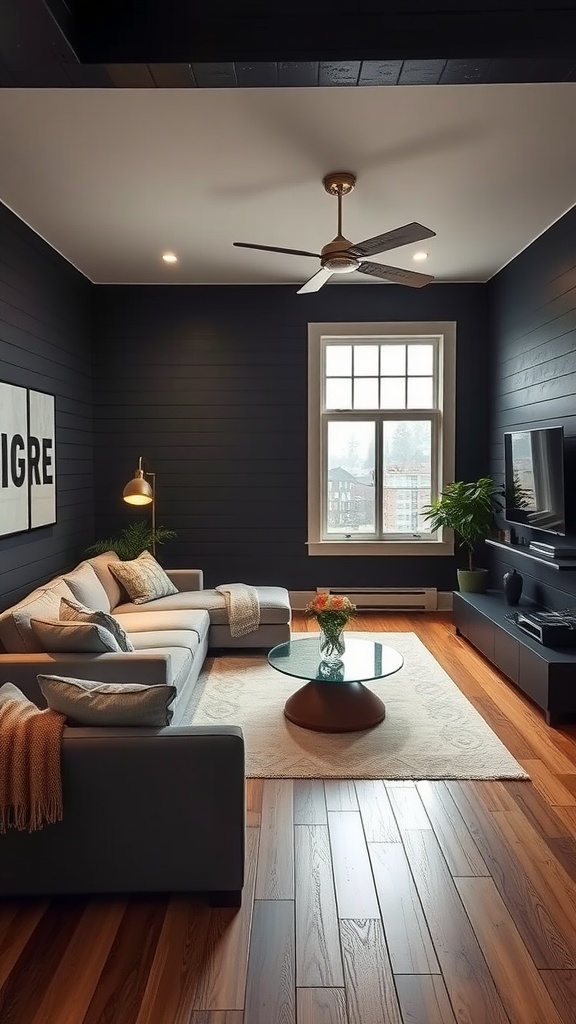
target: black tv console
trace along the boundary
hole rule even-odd
[[[522,631],[507,617],[515,610],[508,605],[501,592],[491,591],[485,594],[453,592],[453,617],[457,633],[463,636],[543,710],[549,725],[559,725],[563,720],[576,717],[576,653],[575,649],[545,647]],[[516,610],[535,610],[535,606],[522,600]]]

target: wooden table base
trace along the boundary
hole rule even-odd
[[[287,719],[300,727],[321,732],[345,732],[369,729],[380,723],[385,717],[385,706],[378,696],[359,682],[341,683],[317,681],[310,681],[292,695],[285,704],[284,713]]]

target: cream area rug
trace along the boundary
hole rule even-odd
[[[380,696],[387,708],[383,723],[368,731],[345,733],[319,733],[291,724],[283,715],[284,702],[304,682],[270,668],[264,652],[237,651],[207,660],[184,718],[186,724],[198,725],[235,724],[242,728],[245,741],[247,778],[472,779],[527,779],[526,773],[414,633],[366,633],[354,632],[354,636],[376,640],[401,652],[405,666],[393,676],[365,684]],[[311,634],[293,634],[293,639]]]

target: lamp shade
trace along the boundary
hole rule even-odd
[[[123,499],[128,503],[134,505],[147,505],[153,502],[154,496],[153,488],[145,478],[142,466],[142,460],[140,457],[138,467],[133,478],[125,486],[123,492]]]

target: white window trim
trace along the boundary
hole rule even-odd
[[[389,539],[376,541],[348,540],[322,540],[320,533],[321,483],[321,396],[322,338],[326,336],[364,338],[388,336],[443,336],[439,369],[442,394],[442,445],[439,475],[439,491],[454,480],[455,456],[456,321],[404,322],[406,321],[374,323],[309,323],[308,331],[308,555],[313,556],[357,556],[454,555],[454,538],[451,530],[428,540]]]

